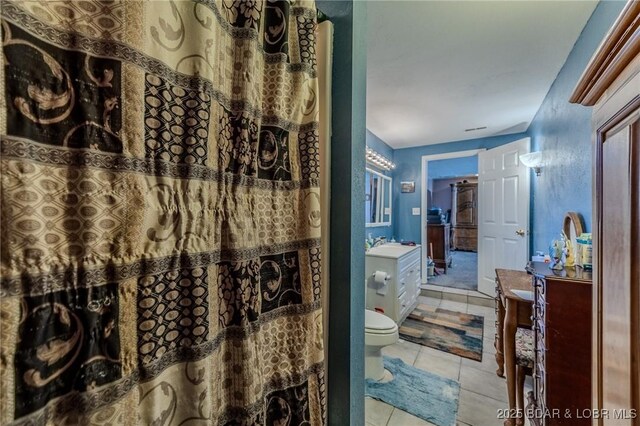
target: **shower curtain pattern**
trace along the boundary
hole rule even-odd
[[[324,424],[326,403],[322,340],[318,119],[315,43],[316,9],[312,0],[273,1],[205,0],[181,1],[2,1],[2,66],[0,70],[1,193],[0,302],[0,424],[96,424],[219,425]]]

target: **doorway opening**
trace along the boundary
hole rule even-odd
[[[440,286],[445,290],[452,289],[478,291],[478,264],[477,223],[479,202],[478,195],[478,153],[484,150],[470,150],[422,157],[422,199],[421,218],[422,246],[423,254],[422,283]]]
[[[465,166],[465,162],[460,162],[456,159],[433,160],[430,174],[427,178],[428,185],[427,214],[427,223],[428,255],[435,263],[433,268],[428,267],[427,282],[433,285],[464,290],[477,290],[478,286],[477,202],[478,184],[477,173],[451,176],[447,173],[455,172],[458,166]],[[464,172],[474,172],[477,167],[477,156],[469,157],[467,168]],[[441,176],[438,165],[446,167],[445,176]]]

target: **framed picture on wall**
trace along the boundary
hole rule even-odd
[[[415,181],[407,181],[405,182],[401,182],[401,192],[404,193],[411,193],[415,192]]]

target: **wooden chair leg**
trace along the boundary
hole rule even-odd
[[[519,415],[516,421],[516,426],[524,425],[524,394],[525,372],[525,368],[519,365],[516,368],[516,389],[517,407]]]

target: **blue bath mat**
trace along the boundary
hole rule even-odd
[[[459,384],[451,379],[447,379],[405,364],[401,359],[384,357],[384,367],[393,374],[393,380],[384,383],[366,380],[365,389],[365,395],[389,404],[424,420],[439,426],[454,426],[458,408]]]

